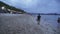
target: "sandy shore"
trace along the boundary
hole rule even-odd
[[[60,34],[60,24],[58,24],[56,21],[58,17],[58,16],[57,17],[56,16],[50,16],[48,15],[48,16],[41,16],[41,21],[40,21],[40,25],[38,25],[36,20],[36,16],[33,16],[33,15],[28,15],[28,14],[0,14],[0,34]],[[54,18],[55,17],[55,18]]]
[[[43,31],[39,28],[41,27],[37,25],[34,20],[33,16],[25,14],[0,14],[0,34],[43,34]]]

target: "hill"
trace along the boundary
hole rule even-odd
[[[26,13],[24,10],[20,9],[17,8],[9,5],[1,1],[0,2],[0,8],[4,6],[7,10],[8,9],[20,12],[25,13]]]

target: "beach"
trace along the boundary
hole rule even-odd
[[[0,14],[0,34],[57,34],[58,30],[58,26],[59,28],[60,28],[57,22],[58,17],[60,17],[58,14],[58,16],[56,15],[41,15],[41,18],[40,25],[38,25],[36,20],[37,18],[38,17],[34,15],[24,14]],[[60,34],[59,32],[58,34]],[[59,29],[59,31],[60,31],[60,30]]]

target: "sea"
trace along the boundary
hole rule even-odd
[[[58,18],[60,18],[60,15],[39,15],[41,16],[40,23],[41,28],[45,33],[46,34],[50,34],[48,33],[53,34],[57,34],[58,30],[60,33],[60,23],[58,23]],[[38,15],[36,14],[31,14],[34,16],[35,20],[36,20]],[[59,32],[58,34],[60,34]]]

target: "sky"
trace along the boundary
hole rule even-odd
[[[0,0],[1,1],[2,1],[10,5],[23,10],[30,13],[60,13],[60,0]]]

